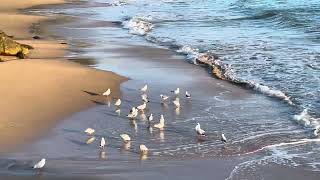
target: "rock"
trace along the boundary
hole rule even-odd
[[[225,75],[225,73],[223,69],[219,66],[213,66],[212,73],[213,75],[219,79],[224,80],[226,80],[224,73]]]
[[[29,53],[29,49],[33,49],[31,46],[23,44],[21,44],[15,41],[9,36],[2,31],[0,29],[0,54],[3,55],[16,56],[21,59],[22,59],[26,58]]]

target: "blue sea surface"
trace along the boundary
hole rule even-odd
[[[100,12],[95,15],[97,19],[124,22],[134,19],[153,24],[152,28],[141,35],[147,40],[159,45],[170,48],[185,47],[182,52],[192,58],[196,54],[209,52],[217,54],[223,62],[231,67],[233,76],[243,80],[255,82],[286,94],[297,107],[297,112],[307,109],[315,118],[319,118],[320,98],[320,1],[314,0],[306,1],[302,0],[270,0],[266,1],[254,0],[165,0],[134,1],[128,0],[118,6],[114,6]],[[141,31],[141,27],[132,27],[137,24],[131,24],[131,32]],[[116,1],[107,1],[110,3],[116,5]]]

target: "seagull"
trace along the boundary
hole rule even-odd
[[[148,117],[148,121],[150,122],[153,121],[153,114],[151,113]]]
[[[104,149],[105,145],[106,145],[106,141],[105,141],[104,137],[102,137],[100,143],[100,148]]]
[[[180,89],[178,88],[175,90],[170,92],[174,92],[175,95],[179,95],[180,91]]]
[[[159,123],[154,125],[155,128],[163,129],[164,127],[164,117],[165,116],[161,115],[160,122]]]
[[[315,136],[319,136],[320,132],[320,125],[318,125],[315,129],[313,133],[314,133]]]
[[[187,91],[185,92],[186,98],[190,99],[191,98],[191,94]]]
[[[149,102],[147,94],[142,94],[141,97],[143,101],[144,102],[148,103]]]
[[[222,132],[221,137],[221,141],[225,143],[227,142],[227,140],[224,134]]]
[[[114,105],[118,107],[121,105],[121,99],[118,99],[115,103]]]
[[[143,111],[145,109],[146,109],[147,104],[146,103],[145,101],[143,104],[138,106],[137,109]]]
[[[101,95],[105,96],[109,96],[111,93],[111,92],[110,88]]]
[[[125,143],[129,142],[130,140],[131,142],[131,139],[129,135],[127,134],[121,134],[120,136]]]
[[[173,101],[173,105],[174,104],[176,108],[180,108],[180,103],[178,99],[177,99]]]
[[[84,132],[88,134],[86,135],[93,135],[95,131],[95,130],[91,128],[87,128]]]
[[[138,109],[134,107],[130,110],[130,113],[126,116],[129,117],[131,119],[133,119],[137,117],[138,115]]]
[[[33,166],[33,169],[41,169],[45,166],[46,160],[45,158],[42,158],[40,161]]]
[[[205,132],[202,128],[201,130],[200,123],[197,123],[197,124],[195,128],[196,131],[198,135],[205,136]]]
[[[167,100],[168,100],[169,96],[168,96],[161,94],[160,95],[161,100],[162,98],[162,102],[163,102]]]
[[[141,154],[147,154],[149,149],[143,144],[140,145],[140,150]]]
[[[143,86],[140,90],[141,92],[145,93],[146,92],[148,88],[147,84]]]

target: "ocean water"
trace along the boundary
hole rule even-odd
[[[82,4],[46,9],[35,9],[31,12],[51,15],[62,14],[75,19],[73,23],[56,27],[56,33],[70,41],[71,47],[70,59],[81,56],[93,58],[82,63],[100,69],[109,70],[131,78],[121,86],[123,103],[120,116],[115,113],[112,100],[96,103],[100,105],[74,115],[59,125],[46,137],[0,159],[0,174],[34,174],[27,167],[36,159],[48,157],[48,167],[43,173],[53,175],[94,175],[116,179],[163,179],[169,177],[176,179],[194,179],[200,176],[210,180],[218,174],[220,179],[278,179],[284,175],[288,179],[298,179],[300,173],[307,179],[317,179],[320,169],[320,139],[313,134],[314,129],[319,126],[320,66],[319,42],[320,8],[318,1],[229,1],[147,0],[109,1],[95,0]],[[203,68],[196,64],[196,59],[205,54],[220,56],[218,64],[226,68],[227,75],[232,80],[246,83],[250,88],[214,78]],[[139,116],[136,121],[130,121],[125,117],[132,106],[141,104],[139,88],[145,84],[149,83],[149,110]],[[181,95],[180,100],[182,106],[180,110],[175,110],[170,102],[166,105],[160,105],[159,94],[168,94],[175,87],[190,91],[193,97],[190,102]],[[154,112],[156,123],[161,113],[165,115],[166,127],[164,131],[149,131],[145,116]],[[92,144],[86,144],[87,137],[82,130],[90,126],[97,130],[96,139]],[[198,121],[209,134],[205,139],[197,139],[193,128]],[[150,148],[150,154],[146,160],[138,155],[138,145],[144,143]],[[123,146],[118,135],[124,132],[130,134],[133,140],[129,148]],[[101,137],[106,137],[108,142],[106,153],[97,148]],[[226,144],[221,143],[219,135],[223,132],[230,141]],[[280,176],[276,176],[278,169],[285,169]],[[266,173],[268,168],[273,168],[270,173]],[[198,174],[191,170],[198,168]],[[180,172],[186,175],[182,177]]]
[[[305,108],[314,118],[319,118],[320,98],[320,43],[320,2],[316,0],[307,1],[293,0],[288,1],[276,0],[263,1],[253,0],[209,0],[203,1],[183,0],[132,1],[128,0],[121,4],[110,1],[114,6],[105,11],[98,13],[96,18],[122,22],[123,26],[131,33],[142,36],[148,41],[169,48],[185,55],[192,63],[200,55],[204,53],[214,53],[220,57],[221,63],[229,67],[229,75],[234,79],[255,84],[256,89],[267,95],[277,97],[288,101],[297,107],[297,111],[302,112]]]

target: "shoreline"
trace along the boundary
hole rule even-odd
[[[31,0],[10,2],[6,0],[0,7],[1,13],[0,21],[5,23],[0,23],[0,29],[12,36],[17,42],[30,45],[34,48],[27,59],[18,59],[13,56],[0,56],[5,62],[0,63],[0,70],[1,74],[0,81],[5,84],[0,90],[1,94],[5,95],[0,103],[0,111],[2,115],[0,139],[0,153],[6,153],[32,141],[43,135],[58,122],[75,113],[96,105],[95,101],[99,101],[103,100],[101,96],[93,95],[88,92],[95,94],[100,94],[110,87],[113,92],[112,97],[120,97],[120,84],[128,79],[114,73],[95,69],[68,61],[64,57],[68,51],[68,43],[61,43],[61,41],[50,38],[46,38],[46,34],[41,34],[41,39],[33,39],[32,37],[39,34],[31,32],[30,28],[35,24],[43,21],[55,19],[57,17],[49,17],[29,14],[20,10],[41,5],[58,4],[62,4],[66,2],[62,0],[55,0],[37,1]]]

